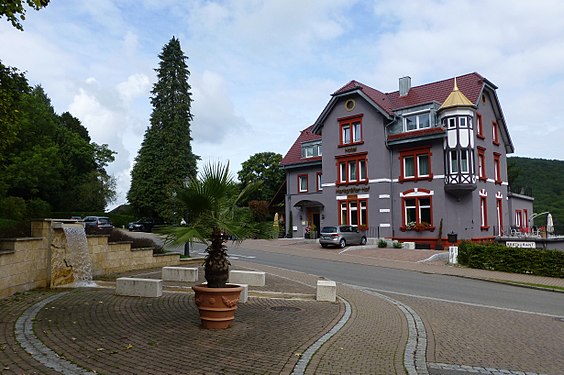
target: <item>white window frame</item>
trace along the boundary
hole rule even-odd
[[[308,176],[306,175],[302,175],[298,176],[298,190],[300,193],[304,193],[308,192]],[[305,190],[303,186],[305,180]]]
[[[317,141],[319,142],[307,143],[302,144],[301,151],[302,158],[311,158],[315,157],[322,156],[321,143],[321,142]]]
[[[432,124],[431,123],[431,115],[430,117],[431,112],[428,110],[424,111],[422,111],[407,113],[403,115],[403,126],[404,132],[414,131],[424,129],[430,128]],[[412,117],[416,118],[415,119],[415,129],[408,129],[407,126],[407,119]],[[420,118],[425,115],[426,115],[428,120],[427,124],[429,124],[426,126],[421,126],[421,123]]]
[[[417,157],[417,169],[416,174],[417,172],[417,177],[427,177],[429,176],[430,164],[429,166],[430,159],[429,154],[425,154],[418,154]],[[425,174],[424,175],[421,171],[420,165],[421,167],[421,158],[426,158],[427,160],[427,173]]]
[[[461,149],[460,152],[460,173],[467,174],[468,174],[470,169],[469,150],[467,149]]]
[[[454,149],[456,150],[450,150],[449,156],[450,166],[450,172],[451,174],[455,174],[459,173],[458,158],[458,150]]]

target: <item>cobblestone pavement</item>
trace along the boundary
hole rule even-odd
[[[394,298],[407,304],[419,314],[427,326],[428,337],[427,360],[432,363],[454,364],[485,368],[508,369],[525,372],[539,372],[553,374],[564,374],[564,320],[549,316],[521,313],[484,307],[472,306],[390,294]]]
[[[224,331],[203,330],[199,326],[199,317],[188,283],[164,283],[168,292],[156,299],[116,296],[111,288],[98,288],[66,290],[36,290],[0,300],[0,374],[49,374],[77,372],[49,369],[20,347],[25,318],[30,327],[28,333],[53,353],[34,355],[41,360],[64,363],[77,368],[108,374],[407,374],[455,375],[472,373],[493,374],[564,374],[564,320],[553,317],[432,300],[397,294],[376,292],[352,286],[338,284],[338,295],[343,299],[336,303],[314,301],[317,276],[257,264],[239,259],[232,261],[234,268],[266,271],[266,287],[250,287],[249,303],[240,304],[233,327]],[[380,266],[495,280],[564,286],[564,280],[497,273],[419,262],[438,252],[430,250],[413,251],[360,247],[341,249],[322,249],[316,244],[291,241],[254,241],[243,245],[271,251]],[[160,278],[159,269],[130,273],[141,277]],[[108,277],[99,285],[111,285],[112,278]]]
[[[96,373],[119,374],[267,374],[290,373],[301,353],[324,333],[333,326],[343,312],[343,303],[318,302],[311,298],[303,299],[249,298],[248,303],[239,305],[235,322],[230,329],[222,331],[204,330],[199,327],[199,316],[191,293],[164,293],[162,297],[155,299],[117,296],[112,289],[91,288],[73,290],[60,296],[39,310],[33,321],[33,329],[38,339],[65,360]],[[0,352],[1,374],[56,373],[41,365],[22,350],[14,338],[14,324],[27,308],[47,297],[60,292],[33,291],[0,300],[0,315],[2,319],[2,348]],[[292,288],[304,294],[315,292],[313,288],[298,284]],[[269,275],[269,279],[288,284],[288,280]]]

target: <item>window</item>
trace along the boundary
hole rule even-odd
[[[418,149],[402,151],[400,154],[400,176],[399,178],[400,182],[411,180],[417,181],[421,179],[432,179],[431,166],[431,153],[429,147],[424,149]]]
[[[467,117],[460,117],[459,120],[459,127],[462,128],[466,128],[470,125]]]
[[[485,139],[485,137],[483,131],[483,126],[482,117],[481,113],[476,113],[477,125],[477,137],[481,139]]]
[[[411,131],[428,128],[430,127],[430,112],[422,112],[424,113],[419,113],[407,114],[403,116],[404,131]]]
[[[448,128],[451,129],[456,128],[456,118],[448,118]]]
[[[362,153],[364,154],[349,155],[342,157],[337,157],[338,173],[338,178],[337,185],[348,184],[368,183],[366,153]]]
[[[523,227],[522,216],[522,211],[520,210],[515,210],[515,226],[519,228]]]
[[[500,197],[496,195],[496,207],[497,223],[498,227],[497,234],[501,236],[502,234],[503,236],[503,214],[502,201],[502,197]]]
[[[492,130],[493,144],[498,145],[499,145],[499,139],[498,132],[499,134],[499,129],[498,125],[496,121],[492,121]]]
[[[425,189],[414,189],[401,194],[403,210],[402,214],[403,218],[403,222],[401,230],[433,230],[434,228],[432,224],[432,192]]]
[[[316,175],[316,191],[322,191],[322,180],[321,178],[322,174],[321,172],[317,172]]]
[[[468,149],[461,149],[460,152],[460,167],[461,173],[468,173],[469,171],[469,162],[468,153],[469,155]]]
[[[339,119],[340,131],[340,146],[345,146],[353,144],[359,144],[363,142],[362,133],[362,115],[360,116],[356,116]]]
[[[494,152],[494,171],[495,183],[497,184],[501,184],[502,182],[501,171],[500,154]]]
[[[462,149],[458,150],[450,150],[449,153],[450,170],[450,174],[459,174],[457,173],[468,174],[470,171],[470,164],[471,166],[470,157],[470,153],[468,149]]]
[[[306,174],[302,174],[304,175],[298,175],[298,191],[301,193],[308,192],[308,175]]]
[[[528,219],[529,221],[528,211],[527,209],[523,209],[523,222],[522,227],[528,229],[529,227],[529,226]]]
[[[482,146],[477,148],[478,156],[478,176],[480,180],[485,181],[487,180],[486,174],[485,159],[485,150]]]
[[[340,211],[339,220],[339,225],[348,225],[357,226],[360,228],[367,228],[368,224],[367,209],[368,204],[367,199],[361,198],[348,198],[345,200],[340,200],[339,203]]]
[[[450,153],[450,172],[451,174],[455,174],[458,173],[458,151],[456,150],[451,150]]]
[[[488,224],[487,205],[487,197],[485,196],[480,196],[480,204],[481,224],[481,230],[488,230],[489,228]]]
[[[321,146],[321,142],[316,142],[312,143],[306,143],[302,144],[301,153],[302,158],[309,158],[313,157],[322,156]]]

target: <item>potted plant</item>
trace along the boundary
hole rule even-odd
[[[221,329],[228,328],[233,320],[242,286],[227,284],[230,264],[228,258],[226,242],[231,240],[238,244],[244,240],[268,233],[270,237],[272,230],[261,229],[253,220],[249,207],[239,207],[240,202],[245,200],[258,184],[248,185],[240,191],[234,178],[229,172],[229,164],[225,165],[219,163],[205,165],[200,175],[189,179],[177,195],[177,201],[188,212],[187,225],[164,228],[162,232],[167,236],[167,242],[180,243],[197,241],[207,245],[203,266],[207,284],[194,285],[195,301],[199,308],[203,328]]]

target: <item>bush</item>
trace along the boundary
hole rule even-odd
[[[44,218],[49,217],[51,212],[51,208],[49,204],[45,201],[40,199],[33,199],[27,202],[27,210],[29,218]]]
[[[20,197],[16,197],[10,196],[5,198],[0,201],[0,217],[6,218],[17,221],[23,221],[27,216],[27,206],[25,200]]]
[[[122,230],[117,229],[113,229],[109,235],[108,242],[132,242],[131,248],[153,248],[153,254],[164,254],[164,248],[160,245],[156,243],[153,239],[144,237],[137,237],[131,236],[126,232]]]
[[[382,239],[381,238],[378,242],[378,247],[381,248],[386,248],[387,246],[387,241],[386,241]]]
[[[398,242],[394,242],[393,244],[393,248],[399,249],[403,248],[403,247],[402,243]]]
[[[459,246],[458,262],[462,265],[473,268],[500,271],[505,272],[520,273],[551,277],[564,277],[564,252],[556,250],[549,250],[517,248],[509,248],[502,244],[494,242],[482,243],[475,243],[467,241],[463,241]]]

